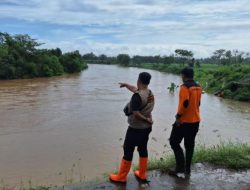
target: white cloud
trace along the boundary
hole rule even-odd
[[[250,23],[250,0],[220,0],[216,1],[180,0],[156,0],[152,1],[144,0],[109,0],[105,1],[101,0],[53,0],[49,1],[35,0],[28,0],[24,3],[19,0],[3,0],[0,3],[0,17],[4,19],[11,18],[27,21],[33,24],[46,23],[54,25],[54,27],[48,31],[53,36],[45,38],[42,33],[37,34],[41,40],[45,41],[48,47],[62,47],[63,50],[68,51],[72,50],[72,48],[79,49],[83,52],[88,52],[92,51],[98,54],[104,53],[114,55],[118,53],[125,52],[132,55],[137,54],[165,54],[171,52],[176,48],[186,48],[194,51],[196,56],[208,56],[215,48],[241,49],[246,51],[250,51],[249,43]],[[73,26],[63,28],[60,26]]]

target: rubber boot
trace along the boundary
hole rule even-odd
[[[110,180],[110,181],[118,183],[126,183],[127,179],[127,175],[129,172],[131,167],[132,161],[129,161],[122,159],[119,172],[117,173],[119,174],[111,174],[109,178]]]
[[[148,158],[146,157],[140,157],[139,162],[139,170],[136,170],[134,173],[135,176],[139,179],[143,181],[147,180],[147,173],[146,175],[147,171],[147,166]]]

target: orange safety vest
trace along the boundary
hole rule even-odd
[[[202,92],[202,88],[192,80],[188,80],[190,81],[187,81],[182,85],[181,86],[179,94],[179,102],[177,116],[181,123],[193,123],[200,122],[200,110],[199,110],[201,99]]]

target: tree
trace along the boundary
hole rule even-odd
[[[86,61],[91,61],[96,60],[99,58],[92,52],[90,53],[85,54],[81,57]]]
[[[190,51],[183,49],[176,49],[175,52],[176,55],[182,63],[183,64],[188,60],[189,60],[193,57],[193,53],[194,52]]]
[[[117,57],[117,62],[122,65],[124,66],[128,66],[130,62],[130,58],[129,55],[125,54],[119,54]]]
[[[156,63],[160,63],[161,62],[161,58],[160,55],[156,55],[158,56],[154,56],[154,62]]]
[[[11,35],[7,33],[0,33],[0,79],[5,79],[28,78],[49,76],[60,75],[65,72],[79,72],[87,67],[78,51],[69,53],[63,54],[60,48],[52,49],[38,49],[36,48],[42,44],[33,39],[27,35]]]
[[[41,45],[43,44],[37,42],[36,39],[32,39],[29,35],[23,35],[19,34],[14,36],[14,40],[17,46],[21,47],[25,52],[30,53],[34,53],[32,52],[36,51],[36,47],[40,46]]]
[[[190,59],[188,64],[190,67],[194,67],[195,63],[195,59],[193,58],[191,60]]]
[[[99,56],[99,59],[100,63],[105,64],[109,63],[108,62],[108,57],[106,55],[102,54]]]
[[[57,49],[51,49],[50,52],[51,54],[57,57],[58,57],[62,56],[62,52],[60,48],[55,48]]]
[[[57,56],[53,55],[54,56],[46,56],[45,61],[44,59],[44,64],[46,64],[51,71],[51,72],[53,76],[56,75],[61,75],[64,71],[64,69],[62,65],[61,65]]]
[[[213,52],[213,59],[219,63],[221,64],[222,63],[222,59],[225,58],[225,54],[226,50],[224,49],[219,49]]]
[[[234,63],[237,64],[241,64],[242,63],[244,59],[243,58],[244,52],[240,51],[236,49],[234,49],[232,55],[233,53]]]
[[[87,67],[87,66],[83,60],[79,52],[80,51],[76,51],[72,52],[66,53],[61,56],[60,60],[63,66],[65,71],[69,73],[79,72],[83,70],[83,69]]]
[[[14,79],[15,77],[15,71],[16,71],[15,67],[11,66],[13,65],[7,64],[0,64],[0,79]]]
[[[231,62],[232,57],[232,53],[231,50],[227,50],[225,54],[225,56],[227,59],[228,64],[232,63]]]
[[[8,50],[5,46],[0,44],[0,64],[6,61],[8,54]]]
[[[164,58],[164,64],[171,64],[175,62],[175,58],[173,54],[172,55],[164,57],[163,60]]]

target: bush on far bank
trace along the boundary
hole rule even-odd
[[[53,49],[37,49],[41,44],[34,39],[27,35],[15,35],[13,36],[7,33],[0,33],[0,79],[18,79],[40,77],[48,77],[60,75],[64,73],[72,73],[79,72],[87,68],[87,65],[78,51],[71,52],[63,54],[59,48]]]

